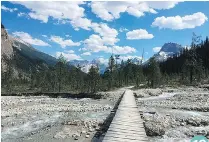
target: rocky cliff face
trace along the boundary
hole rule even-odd
[[[12,59],[14,53],[12,45],[12,41],[10,40],[6,30],[5,31],[5,27],[1,24],[1,63],[2,71],[5,72],[7,67],[7,62]]]
[[[29,44],[17,38],[10,36],[5,29],[4,25],[1,24],[1,50],[1,59],[2,63],[1,65],[2,69],[2,73],[4,73],[8,71],[8,70],[12,70],[12,76],[16,78],[20,76],[27,78],[28,74],[29,74],[30,70],[35,71],[39,71],[47,68],[56,64],[57,60],[57,59],[49,55],[37,50],[34,48]]]

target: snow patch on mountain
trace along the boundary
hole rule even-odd
[[[81,67],[81,70],[86,73],[88,73],[90,68],[91,68],[91,66],[99,67],[99,70],[101,74],[104,73],[105,70],[107,66],[106,62],[102,61],[101,63],[100,59],[93,59],[92,61],[84,60],[73,60],[69,62],[69,64],[74,66],[77,67]]]
[[[156,61],[161,61],[159,62],[167,60],[169,57],[173,57],[175,55],[180,54],[180,52],[184,49],[182,48],[185,48],[180,45],[176,43],[165,43],[157,54],[154,55],[154,57]]]

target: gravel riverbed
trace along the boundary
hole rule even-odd
[[[2,107],[1,116],[1,130],[2,142],[61,142],[59,141],[65,142],[69,141],[90,142],[96,131],[100,129],[100,124],[102,124],[107,117],[117,101],[120,96],[123,93],[124,89],[118,89],[120,90],[109,92],[100,92],[104,98],[96,100],[88,98],[79,99],[65,98],[52,98],[44,96],[32,96],[28,97],[22,96],[1,96],[1,109]]]
[[[203,135],[209,138],[209,90],[205,88],[189,87],[179,87],[179,88],[147,89],[142,89],[134,91],[139,109],[145,122],[145,128],[146,132],[149,137],[149,142],[190,142],[191,138],[196,135]]]

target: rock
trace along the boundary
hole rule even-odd
[[[185,126],[186,124],[183,122],[180,123],[181,126]]]
[[[62,131],[57,133],[54,135],[54,138],[59,139],[64,139],[66,136]]]
[[[88,138],[91,136],[87,134],[85,137]]]
[[[189,124],[193,126],[199,126],[201,122],[201,119],[200,118],[196,118],[192,117],[193,118],[189,118],[187,121],[187,124]]]
[[[93,132],[95,130],[93,128],[89,128],[89,132]]]
[[[73,140],[78,140],[78,137],[81,136],[77,133],[75,133],[71,136],[75,139]]]
[[[86,131],[84,130],[80,132],[82,133],[80,134],[86,134]]]
[[[90,132],[85,133],[88,135],[90,135]]]
[[[75,139],[73,140],[78,140],[78,136],[77,136],[73,138]]]
[[[207,131],[205,130],[197,130],[196,133],[197,135],[201,135],[206,136],[207,135]]]
[[[145,130],[147,135],[150,136],[161,136],[165,134],[165,129],[161,124],[157,123],[157,124],[154,122],[145,122]]]

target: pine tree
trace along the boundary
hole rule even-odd
[[[100,77],[99,72],[99,71],[98,67],[94,67],[93,64],[90,69],[88,74],[90,81],[90,91],[91,93],[95,93],[97,91],[99,84],[98,85]]]
[[[109,59],[109,64],[108,62],[110,73],[110,88],[112,88],[114,83],[113,79],[114,77],[113,72],[114,74],[115,66],[115,60],[113,56],[113,54]]]
[[[157,87],[161,84],[161,80],[160,82],[161,76],[161,72],[158,64],[153,57],[151,58],[150,59],[148,67],[148,74],[149,72],[148,77],[148,85],[152,87],[152,88]]]
[[[61,54],[58,59],[58,61],[56,65],[55,65],[57,77],[58,79],[57,78],[58,84],[58,92],[60,92],[62,87],[64,86],[62,86],[63,80],[64,78],[65,80],[66,71],[67,67],[66,64],[67,62],[63,55]]]

